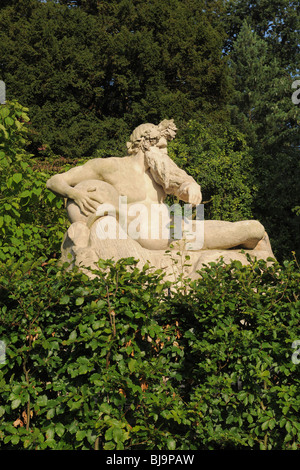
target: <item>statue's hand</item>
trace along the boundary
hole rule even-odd
[[[191,203],[189,204],[197,205],[201,203],[202,199],[201,189],[199,185],[195,182],[190,182],[192,183],[184,183],[180,188],[179,197],[186,202]]]
[[[73,195],[73,199],[74,201],[78,206],[83,214],[87,216],[96,211],[99,206],[103,201],[99,201],[99,197],[100,196],[96,197],[96,188],[92,187],[91,188],[79,190],[77,188]]]

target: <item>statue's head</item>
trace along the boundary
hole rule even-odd
[[[160,122],[158,126],[157,126],[161,136],[166,138],[167,140],[171,140],[175,138],[177,130],[178,130],[173,119],[169,120],[164,120]]]
[[[155,145],[159,138],[160,134],[158,130],[158,126],[150,123],[145,123],[147,124],[142,124],[137,127],[131,134],[129,142],[127,142],[128,154],[132,154],[136,153],[139,149],[145,150],[151,145]]]
[[[129,155],[137,153],[140,149],[144,151],[150,148],[150,146],[154,146],[163,138],[167,140],[171,140],[175,137],[177,129],[173,119],[171,120],[164,120],[159,123],[159,125],[155,125],[151,123],[142,124],[137,127],[131,134],[129,142],[127,142],[127,147]]]

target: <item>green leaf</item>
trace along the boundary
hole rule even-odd
[[[137,361],[134,359],[130,359],[128,363],[128,367],[131,372],[134,372],[136,369]]]
[[[105,440],[109,441],[113,439],[113,427],[110,427],[106,430],[105,435]]]
[[[80,430],[76,432],[76,440],[78,441],[82,441],[86,436],[86,431],[84,430]]]
[[[151,297],[149,293],[147,292],[143,294],[143,299],[148,302],[149,301]]]
[[[262,430],[266,430],[267,429],[269,424],[269,420],[268,420],[264,422],[263,421],[261,428],[262,426]]]
[[[77,338],[77,334],[76,330],[73,330],[69,336],[69,340],[73,341]]]
[[[290,421],[287,421],[285,427],[287,432],[290,433],[292,429],[292,426]]]
[[[57,423],[55,427],[55,430],[56,434],[61,438],[65,431],[65,428],[63,424],[61,423]]]
[[[31,440],[27,439],[25,439],[23,445],[26,450],[30,445],[31,444]]]
[[[55,429],[52,427],[51,427],[47,429],[46,432],[46,436],[47,440],[50,440],[54,438],[55,433]]]
[[[8,117],[10,116],[6,117],[4,121],[6,125],[7,126],[9,127],[13,125],[14,124],[14,120],[10,117]]]
[[[48,399],[46,395],[42,395],[37,398],[37,404],[40,406],[46,406],[48,402]]]
[[[20,173],[14,173],[12,177],[14,182],[17,183],[19,183],[22,179],[22,174]]]
[[[20,193],[19,197],[22,198],[26,198],[30,197],[32,193],[28,190],[23,191],[22,193]]]
[[[82,305],[84,302],[84,298],[82,297],[80,297],[76,299],[75,304],[78,306]]]
[[[52,419],[55,415],[55,408],[50,408],[47,413],[47,419]]]
[[[14,435],[13,437],[12,435],[11,442],[13,445],[17,445],[19,443],[20,437],[18,435]]]
[[[118,443],[123,441],[123,430],[121,428],[117,427],[113,427],[112,436],[113,434],[113,439]]]
[[[104,444],[104,450],[111,450],[115,449],[115,445],[113,441],[110,440]]]
[[[100,406],[100,410],[104,413],[106,413],[108,415],[112,413],[112,409],[111,405],[110,405],[107,403],[102,403]]]
[[[8,116],[9,116],[10,111],[9,111],[8,107],[4,106],[1,106],[0,109],[0,117],[4,119]]]
[[[18,408],[21,403],[21,399],[17,398],[13,400],[11,406],[12,409],[14,409]]]
[[[57,445],[57,443],[55,439],[53,438],[48,438],[47,440],[46,438],[45,444],[49,447],[53,449],[55,449],[55,448]]]
[[[63,305],[65,305],[69,303],[70,299],[71,298],[67,295],[64,295],[60,300],[60,304]]]
[[[167,444],[168,450],[175,450],[176,448],[176,441],[172,438],[168,438],[167,440]]]

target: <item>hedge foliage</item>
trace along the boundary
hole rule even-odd
[[[229,449],[299,449],[300,435],[299,403],[300,367],[295,341],[300,340],[300,272],[296,260],[268,265],[263,261],[253,261],[249,265],[212,263],[201,271],[200,279],[189,283],[182,280],[176,285],[164,282],[160,271],[152,273],[145,267],[140,271],[132,258],[117,263],[99,261],[99,277],[90,280],[85,274],[75,271],[67,272],[55,262],[39,264],[29,270],[15,261],[3,268],[0,279],[0,338],[5,346],[5,358],[0,365],[0,449],[123,449],[127,450],[154,449],[172,450]]]
[[[30,120],[27,109],[16,101],[7,101],[6,104],[2,104],[0,108],[0,262],[6,262],[12,258],[16,258],[25,262],[34,260],[41,256],[53,256],[53,253],[59,251],[62,238],[67,226],[63,205],[63,200],[46,189],[46,182],[50,175],[46,172],[37,170],[38,162],[27,150]]]

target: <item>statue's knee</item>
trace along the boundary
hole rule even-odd
[[[69,199],[67,202],[66,209],[68,218],[71,223],[71,224],[77,222],[85,222],[87,218],[81,211],[79,207],[73,200]]]
[[[256,239],[260,240],[264,237],[265,233],[265,229],[264,227],[259,221],[255,220],[254,219],[252,226],[253,235],[252,233],[253,238],[258,238]]]

